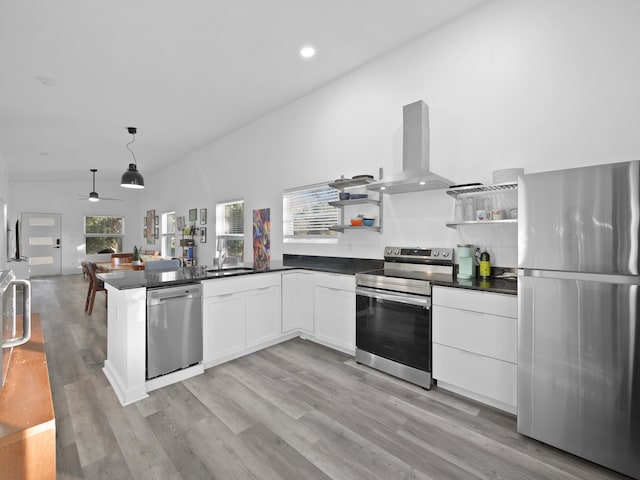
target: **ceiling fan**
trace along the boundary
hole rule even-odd
[[[101,200],[121,201],[121,199],[114,198],[100,197],[95,188],[95,175],[98,169],[90,169],[93,175],[93,188],[91,192],[90,192],[88,196],[84,195],[79,195],[78,200],[88,200],[92,202],[97,202]]]

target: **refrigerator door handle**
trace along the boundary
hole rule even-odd
[[[640,276],[592,273],[572,272],[546,270],[524,269],[518,269],[518,277],[528,277],[554,279],[583,281],[614,284],[640,285]]]

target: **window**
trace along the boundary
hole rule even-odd
[[[244,254],[244,200],[216,204],[216,230],[217,240],[216,251],[219,252],[221,250],[225,252],[227,258],[235,257],[237,262],[243,262]],[[216,253],[216,256],[220,255]]]
[[[339,209],[331,206],[328,202],[338,200],[338,191],[325,183],[285,190],[283,194],[283,236],[285,240],[300,239],[318,239],[337,238],[337,233],[328,228],[339,223]]]
[[[86,254],[109,253],[122,253],[122,245],[124,234],[124,217],[118,216],[84,216],[84,227]]]
[[[172,257],[176,257],[176,217],[175,212],[162,213],[161,220],[161,255],[166,258]]]

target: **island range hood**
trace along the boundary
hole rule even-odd
[[[403,106],[403,171],[367,185],[367,189],[391,194],[440,189],[445,189],[454,184],[449,180],[429,172],[429,130],[428,107],[421,99],[419,101]]]

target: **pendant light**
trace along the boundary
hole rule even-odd
[[[144,180],[142,176],[137,169],[137,165],[136,158],[134,153],[129,146],[135,142],[135,134],[137,133],[137,129],[134,127],[128,127],[127,129],[129,133],[133,136],[132,140],[126,145],[127,149],[131,152],[135,163],[130,163],[128,169],[123,174],[121,180],[121,186],[127,188],[133,188],[140,189],[144,188]]]

